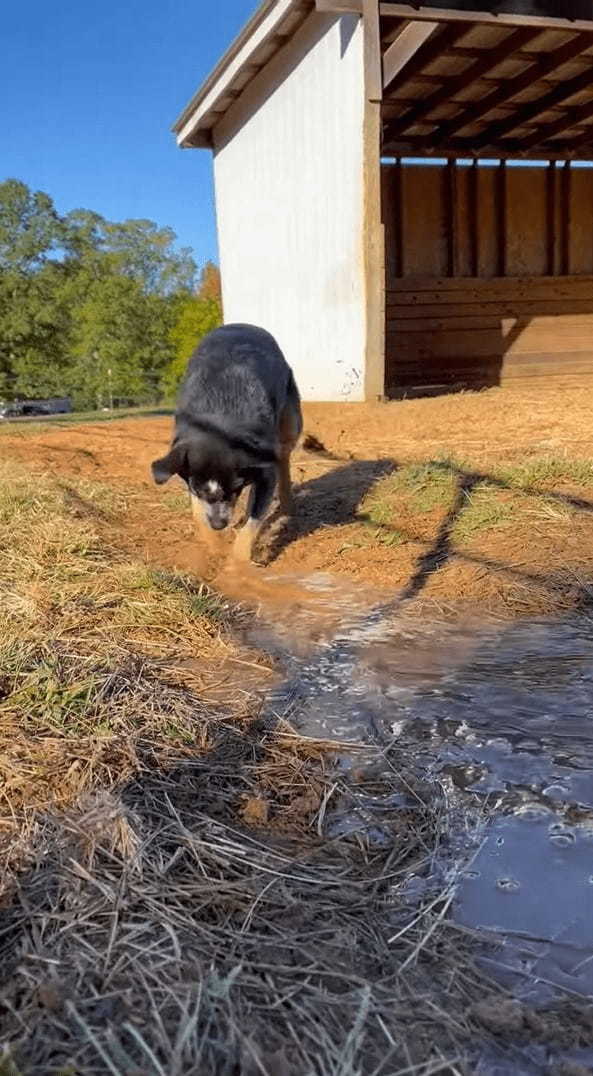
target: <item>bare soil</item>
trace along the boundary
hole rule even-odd
[[[257,560],[281,576],[300,576],[322,571],[345,577],[365,587],[403,591],[408,597],[435,600],[442,609],[460,601],[511,617],[548,613],[587,601],[593,566],[593,436],[589,389],[567,384],[548,389],[525,387],[379,405],[306,404],[304,446],[295,453],[293,467],[296,495],[296,517],[288,522],[272,516],[258,546]],[[213,575],[196,540],[180,483],[158,491],[150,479],[150,463],[166,447],[171,431],[170,418],[131,419],[82,425],[13,426],[1,431],[0,452],[64,479],[84,476],[120,487],[127,495],[118,538],[153,563],[189,571],[203,578]],[[245,597],[246,579],[238,586]]]
[[[0,567],[1,723],[0,914],[0,1072],[206,1073],[334,1076],[469,1073],[484,1048],[512,1069],[524,1047],[541,1059],[541,1072],[587,1072],[572,1053],[593,1046],[593,1019],[589,1002],[565,1000],[538,1011],[509,997],[476,967],[473,936],[448,919],[452,890],[428,891],[419,910],[406,892],[407,877],[421,875],[448,835],[449,801],[439,781],[423,785],[394,746],[388,778],[352,774],[366,796],[398,797],[385,844],[324,836],[325,809],[350,791],[326,760],[332,744],[297,737],[283,711],[269,728],[257,706],[279,672],[260,652],[235,641],[232,619],[242,613],[199,584],[224,564],[210,565],[198,545],[181,485],[157,490],[148,469],[170,439],[171,419],[127,419],[115,422],[7,426],[0,431],[0,454],[9,476]],[[221,574],[225,591],[248,603],[259,599],[270,572],[285,578],[264,596],[295,617],[306,602],[317,603],[316,629],[323,632],[341,612],[337,601],[323,614],[323,598],[302,584],[315,571],[343,577],[337,594],[366,608],[386,592],[435,602],[444,611],[463,602],[510,618],[552,612],[589,601],[593,550],[593,434],[588,391],[566,384],[553,392],[527,388],[376,406],[307,405],[304,446],[294,455],[297,512],[290,524],[272,515],[258,551],[259,571]]]

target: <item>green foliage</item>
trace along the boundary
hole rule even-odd
[[[59,245],[63,237],[63,226],[50,197],[42,192],[33,192],[23,183],[15,179],[9,179],[0,185],[0,271],[24,272],[42,263]]]
[[[167,366],[163,378],[163,391],[167,399],[174,396],[185,372],[188,360],[199,341],[208,333],[220,325],[222,321],[222,311],[220,298],[202,298],[198,295],[189,295],[178,304],[176,319],[171,331],[170,337],[174,350],[174,356]]]
[[[142,404],[157,402],[163,391],[174,392],[180,375],[175,363],[182,367],[201,336],[220,322],[219,274],[210,262],[204,267],[196,293],[196,267],[189,250],[177,248],[174,232],[144,219],[111,223],[92,211],[79,209],[60,217],[47,194],[31,191],[25,184],[12,179],[0,184],[0,397],[11,398],[70,394],[77,408],[105,407],[111,399]]]

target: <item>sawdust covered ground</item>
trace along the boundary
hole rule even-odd
[[[509,617],[547,613],[587,601],[593,562],[591,515],[593,508],[593,434],[589,388],[567,383],[544,389],[541,385],[379,405],[313,404],[305,406],[305,429],[311,449],[295,453],[293,471],[297,486],[296,517],[290,522],[271,517],[256,554],[261,564],[284,576],[329,572],[373,589],[404,591],[409,597],[433,600],[444,610],[460,600]],[[86,477],[118,486],[126,495],[126,508],[117,524],[121,539],[154,563],[205,575],[204,553],[197,546],[181,485],[157,490],[150,480],[149,463],[165,448],[172,428],[169,417],[72,425],[10,426],[1,432],[0,453],[24,460],[35,470],[51,472],[67,483],[70,477]]]

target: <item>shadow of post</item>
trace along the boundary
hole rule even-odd
[[[326,527],[340,527],[356,521],[360,503],[379,480],[394,472],[398,466],[395,461],[387,459],[354,461],[295,487],[295,513],[293,517],[281,523],[278,529],[274,529],[278,516],[271,516],[262,534],[271,536],[267,551],[267,563],[272,563],[287,546]]]

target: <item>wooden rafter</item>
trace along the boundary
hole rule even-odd
[[[565,152],[568,154],[572,154],[584,147],[587,148],[593,145],[593,125],[589,125],[579,136],[569,140],[564,144]]]
[[[593,38],[588,34],[579,34],[550,53],[535,53],[530,56],[528,69],[521,74],[504,82],[483,97],[460,111],[456,116],[440,125],[431,138],[431,143],[436,147],[442,146],[455,134],[467,126],[476,122],[489,113],[511,100],[533,84],[534,80],[539,80],[576,58],[592,44]]]
[[[445,89],[441,88],[421,100],[398,120],[387,125],[386,138],[391,139],[403,133],[419,120],[429,115],[431,111],[456,94],[463,91],[475,81],[496,67],[535,36],[536,31],[525,27],[520,27],[508,35],[502,43],[491,49],[486,50],[459,75],[450,79]]]
[[[429,39],[437,28],[439,24],[428,22],[421,23],[411,22],[403,25],[397,37],[389,46],[383,56],[383,86],[386,90],[394,81],[397,76],[407,67],[412,59]]]
[[[468,26],[464,24],[454,24],[444,27],[440,24],[441,28],[439,33],[429,37],[425,44],[421,46],[402,69],[389,84],[389,91],[392,95],[401,86],[413,78],[420,76],[424,69],[445,53],[459,41],[468,30]]]
[[[539,145],[543,145],[559,135],[569,132],[583,123],[593,118],[593,101],[589,101],[584,105],[567,110],[565,114],[556,121],[538,128],[534,134],[521,139],[521,150],[530,150]]]
[[[380,2],[380,15],[385,18],[410,19],[444,22],[462,21],[485,25],[507,26],[509,27],[528,26],[542,30],[551,29],[570,31],[591,31],[593,27],[593,19],[572,19],[564,17],[528,15],[520,15],[509,13],[496,13],[480,11],[461,11],[457,9],[440,9],[393,2]],[[339,14],[361,14],[363,0],[315,0],[316,9],[321,12]]]
[[[593,66],[572,79],[561,81],[548,93],[514,111],[509,117],[495,123],[479,134],[471,139],[471,145],[474,150],[479,150],[497,144],[502,137],[516,129],[527,124],[556,106],[561,105],[580,92],[590,90],[593,84]],[[537,141],[544,141],[539,137]]]

